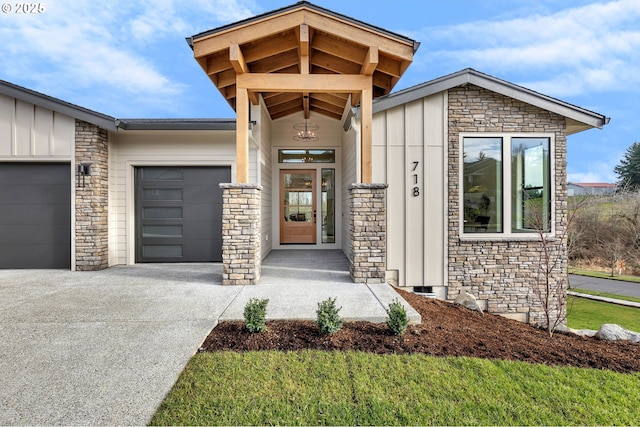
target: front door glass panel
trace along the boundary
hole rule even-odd
[[[316,228],[315,191],[315,170],[282,170],[280,179],[281,193],[280,244],[309,244],[316,243]]]

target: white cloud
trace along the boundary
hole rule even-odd
[[[99,110],[105,106],[99,99],[113,99],[114,92],[118,92],[125,111],[134,102],[148,102],[155,98],[160,106],[168,99],[180,95],[186,87],[184,82],[172,80],[173,70],[162,67],[184,66],[184,64],[163,64],[162,50],[168,45],[183,42],[184,37],[251,15],[252,0],[196,0],[188,2],[174,0],[140,1],[114,0],[107,2],[68,0],[57,0],[48,4],[44,14],[24,15],[1,14],[0,37],[4,46],[0,53],[0,76],[54,96],[73,101],[77,98],[68,95],[76,93],[78,98],[86,97],[86,92],[89,88],[94,101],[85,106]],[[104,111],[116,115],[121,111]]]
[[[453,69],[471,67],[491,73],[521,76],[521,83],[536,90],[556,96],[581,94],[586,90],[628,90],[630,85],[639,88],[637,76],[640,72],[640,3],[636,0],[620,0],[565,9],[546,15],[537,14],[522,18],[493,21],[476,21],[445,27],[424,29],[415,37],[426,41],[418,61],[424,62],[423,66],[442,62],[454,65]],[[527,82],[533,76],[539,76],[542,69],[546,75],[552,76],[550,80]]]

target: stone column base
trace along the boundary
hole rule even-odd
[[[222,240],[223,285],[254,285],[259,282],[261,271],[261,259],[260,210],[262,186],[255,184],[247,184],[223,183],[219,185],[223,190]]]
[[[351,261],[350,272],[352,279],[355,283],[384,283],[386,267],[386,192],[387,184],[351,184],[349,188],[350,196],[350,215]]]

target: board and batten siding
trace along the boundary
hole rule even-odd
[[[258,183],[263,187],[261,194],[261,256],[263,260],[272,249],[273,235],[272,223],[273,219],[272,215],[273,203],[273,182],[272,173],[273,169],[272,160],[271,127],[271,118],[262,100],[259,107],[260,118],[257,129],[253,133],[259,132],[259,135],[254,135],[260,143],[259,154],[260,152],[260,160],[257,169],[259,172],[260,179]]]
[[[358,147],[360,135],[352,126],[349,131],[343,134],[342,141],[342,207],[342,249],[346,256],[351,259],[350,217],[350,192],[348,188],[352,184],[360,182],[359,175],[359,166]]]
[[[4,95],[0,95],[0,160],[36,160],[40,159],[63,160],[71,161],[75,137],[75,119],[71,117]]]
[[[231,174],[235,177],[235,131],[130,131],[110,135],[109,195],[109,265],[130,264],[135,263],[135,242],[134,167],[139,166],[231,166]]]
[[[440,93],[376,113],[373,118],[373,182],[387,183],[387,279],[400,287],[430,286],[438,298],[446,298],[446,262],[447,258],[446,237],[446,151],[446,93]]]

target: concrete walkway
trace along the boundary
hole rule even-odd
[[[73,272],[53,270],[0,270],[0,421],[0,425],[141,425],[147,423],[184,367],[219,319],[241,319],[245,302],[252,297],[269,298],[268,318],[314,319],[318,301],[335,296],[343,318],[382,321],[386,318],[385,305],[398,296],[388,285],[364,285],[351,283],[343,267],[338,268],[334,261],[323,267],[320,263],[305,264],[281,253],[272,252],[274,259],[264,264],[262,281],[258,286],[236,287],[221,287],[221,264],[147,264],[112,268],[98,272]],[[419,321],[416,312],[410,309],[413,321]]]
[[[640,302],[636,302],[618,299],[587,294],[572,291],[568,291],[567,294],[578,297],[588,299],[620,305],[637,308],[640,308]]]

